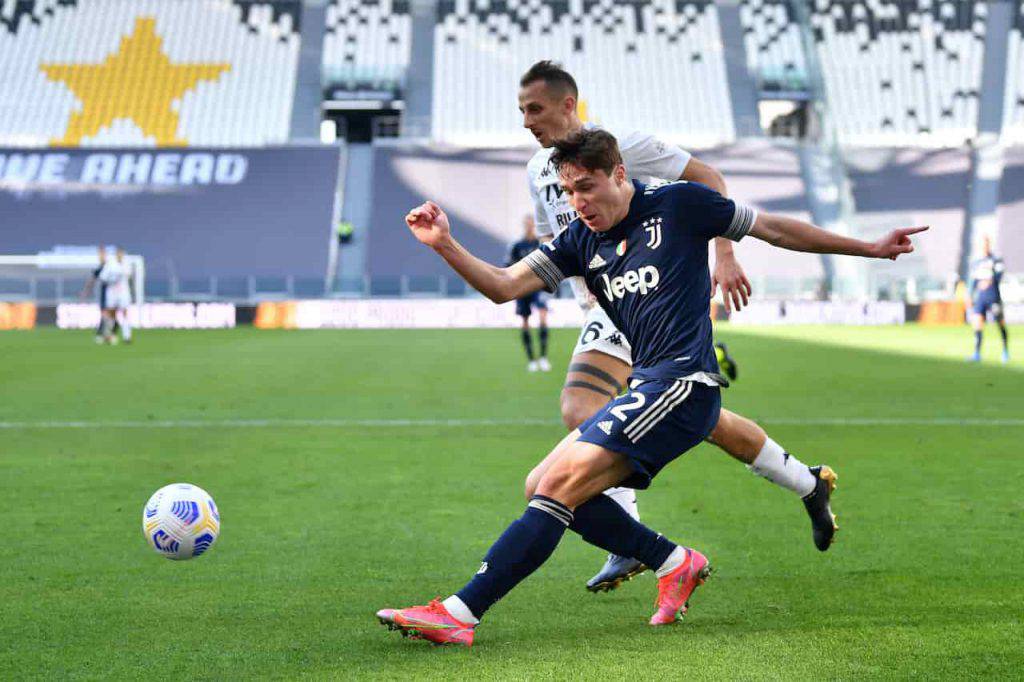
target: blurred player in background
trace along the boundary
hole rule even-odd
[[[98,265],[91,273],[80,295],[80,299],[85,300],[91,295],[93,289],[106,262],[106,250],[104,245],[97,246]],[[96,343],[102,343],[104,340],[103,330],[104,322],[103,307],[105,295],[106,285],[101,282],[99,289],[98,305],[100,306],[100,321],[97,326],[95,332],[95,339]]]
[[[554,144],[583,129],[594,127],[583,123],[578,114],[578,87],[573,77],[558,64],[540,60],[521,77],[518,98],[524,124],[542,147],[528,163],[527,170],[539,238],[544,243],[558,237],[577,216],[562,188],[557,170],[550,163]],[[564,424],[572,431],[620,394],[633,369],[630,340],[614,325],[579,276],[569,280],[587,318],[572,356],[561,398],[561,410]],[[812,537],[818,550],[827,550],[837,529],[829,504],[836,476],[828,466],[808,467],[773,440],[754,422],[723,408],[720,419],[707,438],[758,475],[801,496],[812,523]],[[608,131],[616,136],[628,178],[646,183],[682,180],[701,183],[724,196],[728,194],[722,174],[681,148],[645,133]],[[711,277],[712,297],[721,285],[726,310],[739,309],[747,303],[751,288],[728,239],[713,239],[716,263]],[[602,569],[586,583],[590,591],[608,591],[646,570],[636,558],[609,556]],[[605,492],[635,518],[639,519],[635,490],[619,486]],[[715,344],[720,369],[733,379],[736,375],[736,365],[722,344]],[[651,249],[660,246],[662,235],[652,229],[645,235]],[[526,487],[535,486],[545,467],[543,462],[527,478]],[[595,272],[606,264],[601,259],[588,265]]]
[[[1000,286],[1005,267],[1002,259],[993,255],[990,239],[987,235],[982,237],[980,244],[980,256],[970,264],[970,289],[972,306],[971,321],[974,331],[975,349],[969,360],[975,362],[980,362],[984,325],[989,313],[998,326],[1002,337],[1002,363],[1009,363],[1008,334],[1004,318]]]
[[[546,298],[544,292],[536,292],[528,296],[516,300],[516,315],[522,319],[521,333],[522,341],[528,360],[528,372],[550,371],[551,366],[547,357],[548,340],[547,309]],[[537,238],[533,216],[526,215],[523,224],[523,238],[511,246],[505,265],[508,266],[521,260],[539,247],[540,243]],[[539,320],[538,337],[540,356],[536,360],[530,331],[529,318],[534,307],[537,311]]]
[[[103,287],[102,314],[103,341],[109,344],[116,344],[115,324],[120,325],[122,338],[126,344],[132,342],[132,331],[127,312],[132,300],[131,292],[130,273],[124,261],[124,250],[119,247],[113,260],[106,260],[97,277]]]

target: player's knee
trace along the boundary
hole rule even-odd
[[[539,483],[543,475],[543,472],[539,466],[533,469],[526,477],[524,485],[525,499],[530,500],[536,492]]]
[[[572,497],[572,493],[584,480],[586,476],[585,467],[570,459],[546,471],[537,483],[533,494],[538,494],[558,500],[563,501]]]

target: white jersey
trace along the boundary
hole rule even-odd
[[[106,261],[97,278],[106,286],[106,296],[108,300],[118,302],[126,300],[130,300],[129,271],[125,264],[112,259]],[[108,307],[124,307],[122,306],[104,306]]]
[[[609,130],[616,137],[628,177],[647,184],[660,180],[674,181],[681,177],[691,157],[690,153],[655,136],[636,132],[619,134]],[[527,166],[530,193],[533,204],[537,235],[541,238],[554,237],[561,233],[577,216],[560,186],[557,173],[550,163],[554,148],[542,148],[532,157]],[[586,309],[593,305],[593,299],[582,279],[573,277],[570,281],[578,302]]]

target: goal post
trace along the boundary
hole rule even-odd
[[[57,247],[53,251],[24,255],[0,254],[0,279],[24,283],[24,291],[0,293],[0,299],[31,301],[37,303],[47,303],[49,297],[38,295],[39,283],[47,280],[57,282],[56,293],[52,298],[52,303],[60,303],[77,296],[78,292],[64,291],[63,280],[70,278],[79,279],[88,278],[100,263],[96,246],[75,246],[71,247]],[[130,276],[133,305],[139,307],[138,314],[145,299],[145,262],[143,256],[125,253],[124,260]],[[115,258],[115,251],[109,248],[106,258]]]

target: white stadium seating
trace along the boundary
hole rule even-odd
[[[202,146],[261,145],[285,142],[288,137],[300,39],[298,31],[299,2],[230,2],[226,0],[192,0],[176,2],[165,0],[38,0],[34,2],[1,0],[0,11],[0,145],[43,146]]]
[[[516,96],[520,76],[535,61],[548,58],[562,63],[578,80],[583,117],[614,129],[656,131],[668,139],[692,146],[707,146],[733,141],[735,134],[716,6],[704,0],[641,0],[627,4],[604,0],[543,1],[539,0],[441,0],[435,32],[433,110],[433,137],[441,141],[465,145],[496,146],[530,144],[533,140],[521,127]]]
[[[333,0],[326,8],[326,31],[323,46],[322,64],[325,81],[332,85],[351,88],[392,88],[402,84],[410,56],[412,26],[408,0]]]
[[[806,88],[807,69],[798,20],[794,13],[790,0],[742,0],[740,6],[740,17],[744,32],[744,45],[746,50],[748,69],[757,76],[760,85],[765,89],[782,90]]]
[[[1017,0],[1014,15],[1013,23],[1009,36],[1009,42],[1007,54],[1007,68],[1003,128],[1006,141],[1024,145],[1024,0]]]
[[[813,0],[811,19],[828,98],[841,143],[856,145],[894,145],[955,146],[976,135],[980,84],[984,47],[986,3],[972,0]]]

